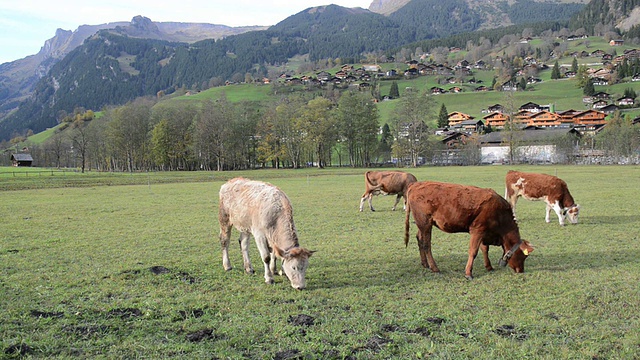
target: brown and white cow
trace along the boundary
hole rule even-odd
[[[221,187],[219,194],[219,207],[220,239],[222,247],[223,266],[225,270],[232,270],[228,254],[228,247],[232,226],[241,232],[239,240],[243,256],[245,272],[254,274],[249,257],[248,251],[250,234],[254,237],[264,265],[265,273],[265,282],[270,284],[274,283],[273,275],[276,270],[276,257],[282,259],[282,268],[294,288],[300,290],[305,287],[305,276],[309,258],[313,252],[300,247],[293,219],[293,211],[290,201],[284,192],[277,187],[267,183],[241,178],[235,178],[230,180]]]
[[[566,182],[554,176],[545,174],[520,172],[511,170],[507,174],[505,180],[506,184],[505,197],[512,206],[514,219],[515,217],[516,203],[520,196],[528,200],[543,200],[546,204],[546,214],[545,219],[548,224],[550,221],[550,212],[552,208],[558,216],[560,225],[564,226],[566,217],[572,224],[577,224],[580,207],[574,200],[568,189]]]
[[[365,192],[362,196],[359,209],[362,213],[364,205],[364,202],[368,199],[369,206],[371,211],[375,211],[372,205],[372,196],[381,194],[386,195],[397,195],[392,209],[394,212],[401,197],[403,196],[406,204],[406,192],[409,185],[417,181],[416,177],[410,173],[399,171],[367,171],[365,174]]]
[[[465,273],[466,279],[472,279],[473,262],[480,248],[482,248],[485,266],[488,271],[493,270],[488,255],[488,245],[502,246],[503,255],[500,261],[501,266],[508,264],[517,273],[524,272],[524,260],[533,249],[526,240],[521,239],[516,221],[514,220],[511,208],[507,201],[491,189],[483,189],[478,187],[438,182],[417,182],[410,186],[407,193],[405,228],[405,246],[409,240],[410,215],[413,211],[413,217],[418,228],[417,237],[422,266],[429,268],[434,272],[440,272],[432,256],[431,248],[432,228],[434,226],[447,233],[467,232],[471,236]]]

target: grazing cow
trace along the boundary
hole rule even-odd
[[[273,185],[267,183],[241,178],[235,178],[222,185],[219,194],[219,208],[220,238],[222,249],[223,266],[226,271],[231,269],[228,253],[228,247],[232,226],[241,232],[239,240],[243,256],[245,271],[250,274],[255,273],[250,262],[248,250],[250,234],[254,236],[259,251],[264,264],[265,274],[265,282],[270,284],[274,282],[273,275],[276,270],[276,257],[282,259],[282,268],[294,288],[300,290],[305,287],[305,276],[309,258],[313,252],[300,247],[293,219],[293,210],[289,199],[280,189]]]
[[[472,186],[435,182],[417,182],[409,187],[407,195],[405,226],[405,245],[408,245],[410,216],[413,210],[413,217],[418,228],[417,238],[422,264],[425,268],[429,268],[434,272],[440,272],[432,256],[431,245],[432,227],[434,226],[447,233],[467,232],[471,236],[465,273],[466,279],[472,279],[472,266],[480,247],[482,248],[485,266],[488,271],[493,270],[488,257],[488,245],[503,246],[503,255],[499,265],[503,266],[507,264],[518,273],[524,272],[524,262],[529,253],[534,250],[529,243],[521,238],[509,204],[506,200],[490,189],[484,189]]]
[[[548,224],[550,221],[550,212],[552,208],[558,216],[560,225],[564,226],[566,217],[572,224],[577,224],[580,206],[576,204],[568,189],[566,182],[554,176],[545,174],[519,172],[517,171],[508,171],[505,180],[506,184],[505,197],[512,206],[514,219],[517,199],[521,196],[528,200],[543,200],[546,204],[546,214],[545,219]]]
[[[397,195],[394,205],[392,209],[394,212],[401,197],[403,196],[406,204],[406,191],[409,185],[417,181],[416,177],[412,174],[400,171],[367,171],[365,174],[365,192],[362,196],[359,209],[362,213],[364,205],[364,202],[368,199],[369,206],[371,211],[375,211],[372,205],[372,196],[381,194],[386,195]]]

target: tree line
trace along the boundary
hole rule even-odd
[[[223,96],[219,99],[188,103],[177,101],[156,102],[153,98],[140,98],[125,105],[106,109],[98,116],[93,112],[78,108],[63,119],[58,131],[45,143],[30,147],[37,166],[56,167],[76,167],[85,170],[109,171],[190,170],[233,170],[263,168],[289,168],[339,166],[365,167],[389,162],[393,158],[400,158],[415,166],[435,142],[429,138],[429,122],[435,124],[435,104],[426,92],[409,92],[401,98],[400,110],[381,128],[377,107],[369,94],[347,91],[335,99],[317,95],[298,94],[280,97],[278,101],[266,105],[247,101],[232,103]]]

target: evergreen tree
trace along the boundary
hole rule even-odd
[[[523,77],[521,77],[518,86],[522,91],[526,90],[527,82],[525,78]]]
[[[389,127],[388,123],[385,123],[382,128],[382,133],[380,139],[379,147],[378,151],[384,161],[391,161],[391,153],[393,142],[393,136]]]
[[[578,58],[574,57],[572,62],[571,71],[575,73],[576,73],[578,69],[578,64],[577,59]]]
[[[551,79],[558,79],[561,77],[559,67],[558,61],[556,60],[552,69],[551,75]]]
[[[444,128],[448,126],[448,112],[444,103],[443,102],[439,113],[437,126],[440,128]]]
[[[626,97],[634,99],[638,96],[633,88],[626,88],[624,92],[624,97]]]
[[[593,83],[591,79],[589,79],[585,85],[583,89],[583,94],[587,96],[591,96],[591,95],[595,94],[595,89]]]
[[[396,99],[400,97],[397,81],[393,81],[390,88],[389,94],[389,98],[392,99]]]

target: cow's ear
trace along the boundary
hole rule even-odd
[[[520,246],[520,248],[523,252],[526,255],[530,255],[528,254],[534,251],[534,247],[529,244],[526,240],[523,240],[523,241]]]

